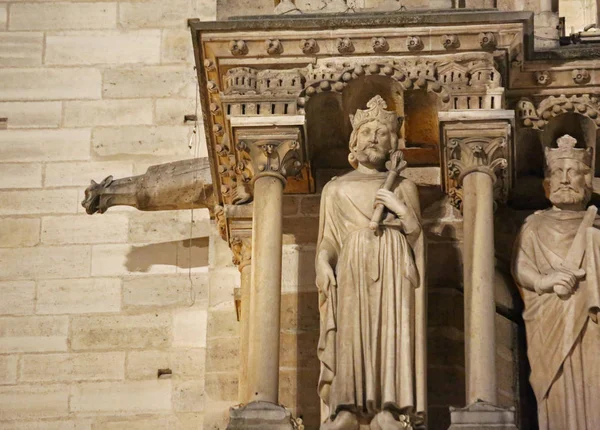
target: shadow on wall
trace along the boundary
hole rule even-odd
[[[174,266],[181,269],[190,269],[204,267],[208,267],[208,252],[209,240],[206,236],[201,238],[188,239],[179,241],[165,242],[139,246],[132,246],[128,254],[125,264],[128,271],[133,273],[138,272],[148,272],[155,266]]]

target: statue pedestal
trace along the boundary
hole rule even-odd
[[[450,407],[451,423],[449,430],[518,430],[515,423],[514,408],[507,409],[498,407],[486,402],[480,401],[463,408]]]
[[[246,405],[230,409],[230,421],[226,430],[293,430],[292,419],[291,413],[282,406],[273,403],[261,401],[255,401]]]

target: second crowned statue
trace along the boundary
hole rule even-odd
[[[417,401],[417,391],[424,390],[424,356],[415,353],[417,344],[424,344],[423,326],[416,323],[416,290],[424,287],[424,244],[417,187],[413,182],[401,176],[395,176],[386,170],[393,154],[397,162],[403,142],[398,136],[398,118],[396,113],[388,110],[385,101],[378,95],[367,103],[367,110],[359,110],[351,117],[352,127],[349,161],[355,170],[329,182],[323,189],[320,210],[320,222],[316,262],[317,284],[320,295],[321,326],[318,352],[321,368],[318,390],[324,407],[322,430],[357,430],[361,424],[370,424],[370,430],[408,429],[422,425],[424,406]],[[384,206],[383,217],[374,231],[370,225],[379,204]]]

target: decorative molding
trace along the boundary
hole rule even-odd
[[[233,253],[232,261],[238,268],[240,272],[248,265],[251,264],[252,248],[252,242],[251,237],[245,236],[244,237],[235,235],[237,236],[232,237],[229,243],[231,249]]]
[[[600,127],[600,108],[599,97],[587,94],[575,95],[568,96],[564,95],[547,97],[541,101],[536,109],[535,105],[530,99],[522,98],[517,104],[516,111],[519,121],[523,126],[532,128],[538,130],[543,130],[550,119],[568,113],[575,113],[586,117],[593,121],[596,127]]]
[[[495,33],[491,32],[483,32],[478,35],[479,41],[481,48],[485,49],[486,50],[492,50],[496,48],[497,46],[497,39]]]
[[[319,53],[319,46],[316,40],[311,38],[312,39],[302,39],[300,42],[300,48],[302,49],[303,53],[307,55]]]
[[[283,46],[279,39],[267,39],[265,43],[266,49],[269,55],[278,55],[282,53],[283,51]]]
[[[221,238],[225,241],[227,241],[227,223],[223,206],[219,205],[215,205],[213,210],[215,221],[217,225],[217,228]]]

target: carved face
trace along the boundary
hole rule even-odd
[[[381,169],[385,164],[392,149],[393,140],[390,132],[386,126],[377,120],[373,120],[361,125],[356,132],[356,144],[354,149],[356,158],[360,164],[373,168]]]
[[[585,206],[590,199],[592,190],[590,169],[582,163],[573,159],[558,159],[552,163],[549,167],[550,172],[545,181],[545,189],[552,204],[560,208],[576,206]]]

